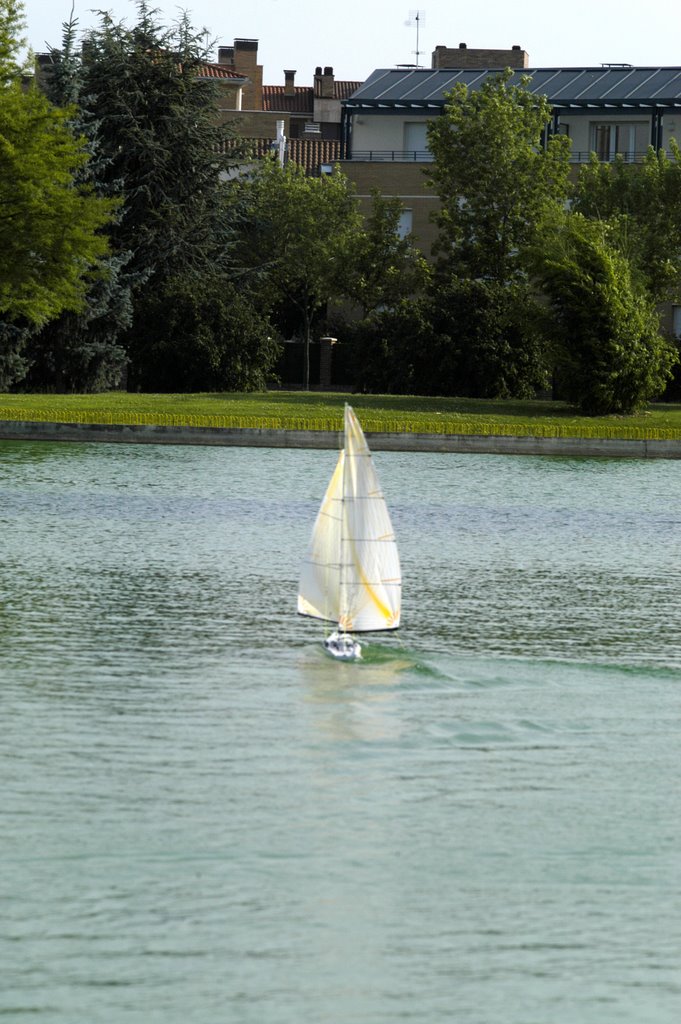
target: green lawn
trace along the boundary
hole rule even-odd
[[[93,395],[0,395],[0,419],[88,423],[141,424],[324,430],[341,428],[344,401],[350,400],[367,431],[669,439],[681,438],[681,405],[655,404],[636,416],[592,418],[576,415],[574,408],[558,402],[359,395],[275,391],[255,394],[211,393],[171,395],[115,392]]]

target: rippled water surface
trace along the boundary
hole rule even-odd
[[[681,1019],[681,475],[677,462],[379,453],[375,458],[400,542],[405,585],[404,626],[399,635],[375,636],[361,665],[338,665],[321,653],[322,625],[294,616],[298,569],[316,510],[335,460],[331,452],[0,442],[0,1019],[33,1024],[368,1024],[670,1024]]]

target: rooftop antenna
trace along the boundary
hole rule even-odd
[[[419,46],[420,34],[420,26],[425,23],[425,10],[410,10],[408,20],[404,23],[408,27],[416,27],[416,50],[414,51],[416,59],[415,67],[418,68],[421,66],[419,60],[421,53]]]

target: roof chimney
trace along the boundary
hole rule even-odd
[[[218,64],[222,65],[231,66],[234,64],[234,46],[220,46],[218,49]]]
[[[334,99],[334,74],[333,67],[329,66],[324,66],[323,73],[321,66],[315,69],[314,92],[316,97],[324,99]]]
[[[295,80],[296,70],[284,70],[285,81],[284,92],[285,96],[291,96],[295,95]]]

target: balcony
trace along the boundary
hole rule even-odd
[[[423,163],[433,162],[433,157],[431,152],[427,150],[353,150],[351,156],[343,158],[354,162]],[[642,151],[632,152],[625,152],[608,155],[602,155],[598,158],[603,162],[612,162],[618,157],[622,158],[625,163],[639,164],[643,162],[648,153],[647,149]],[[587,150],[583,151],[570,151],[570,163],[578,164],[588,163],[593,151]]]
[[[427,150],[353,150],[352,154],[348,159],[352,161],[365,162],[380,162],[423,163],[433,162],[433,155]]]

